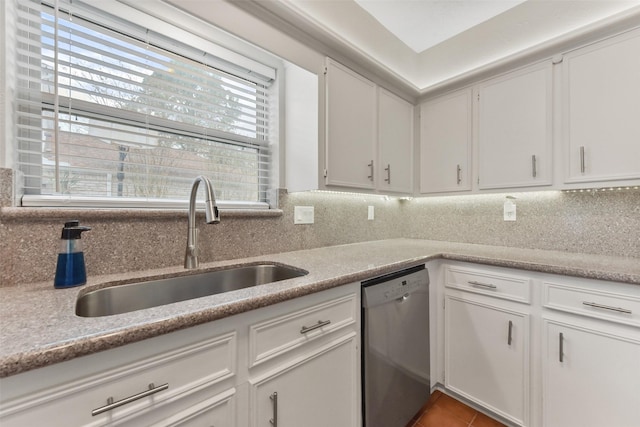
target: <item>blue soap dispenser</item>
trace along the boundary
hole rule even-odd
[[[65,223],[63,228],[54,283],[54,288],[67,288],[82,285],[86,283],[86,273],[84,257],[82,249],[81,232],[88,231],[92,228],[79,225],[79,221],[75,220]]]

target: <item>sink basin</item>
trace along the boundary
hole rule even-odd
[[[300,269],[284,265],[268,263],[250,265],[181,276],[133,283],[104,288],[89,292],[79,297],[76,303],[76,315],[83,317],[97,317],[124,313],[168,304],[227,292],[302,276],[309,273]]]

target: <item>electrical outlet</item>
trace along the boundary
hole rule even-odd
[[[513,201],[509,200],[507,200],[504,204],[504,221],[516,221],[516,205]]]
[[[374,206],[368,206],[368,220],[374,220]]]
[[[294,206],[294,224],[314,224],[314,206]]]

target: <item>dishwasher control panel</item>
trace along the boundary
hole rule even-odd
[[[428,273],[427,269],[424,269],[399,277],[394,278],[390,277],[388,281],[384,281],[373,284],[371,281],[363,282],[363,299],[362,303],[364,307],[372,307],[386,302],[390,300],[401,300],[412,293],[422,289],[427,290],[429,282]],[[378,285],[383,284],[383,286]]]

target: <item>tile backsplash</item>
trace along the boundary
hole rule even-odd
[[[640,190],[618,191],[573,193],[555,192],[511,193],[516,197],[517,217],[516,222],[504,222],[502,210],[506,194],[478,195],[404,199],[369,195],[316,192],[294,193],[280,192],[280,211],[255,214],[222,211],[221,224],[205,225],[202,212],[198,215],[200,262],[224,260],[332,245],[403,237],[625,256],[640,257]],[[11,172],[0,168],[0,242],[0,286],[7,286],[53,280],[60,231],[64,221],[75,218],[93,229],[83,235],[88,275],[97,275],[182,265],[186,241],[186,209],[170,211],[148,210],[71,210],[11,207]],[[314,206],[315,222],[311,225],[293,225],[293,212],[296,205]],[[368,206],[374,206],[374,220],[367,220]]]

